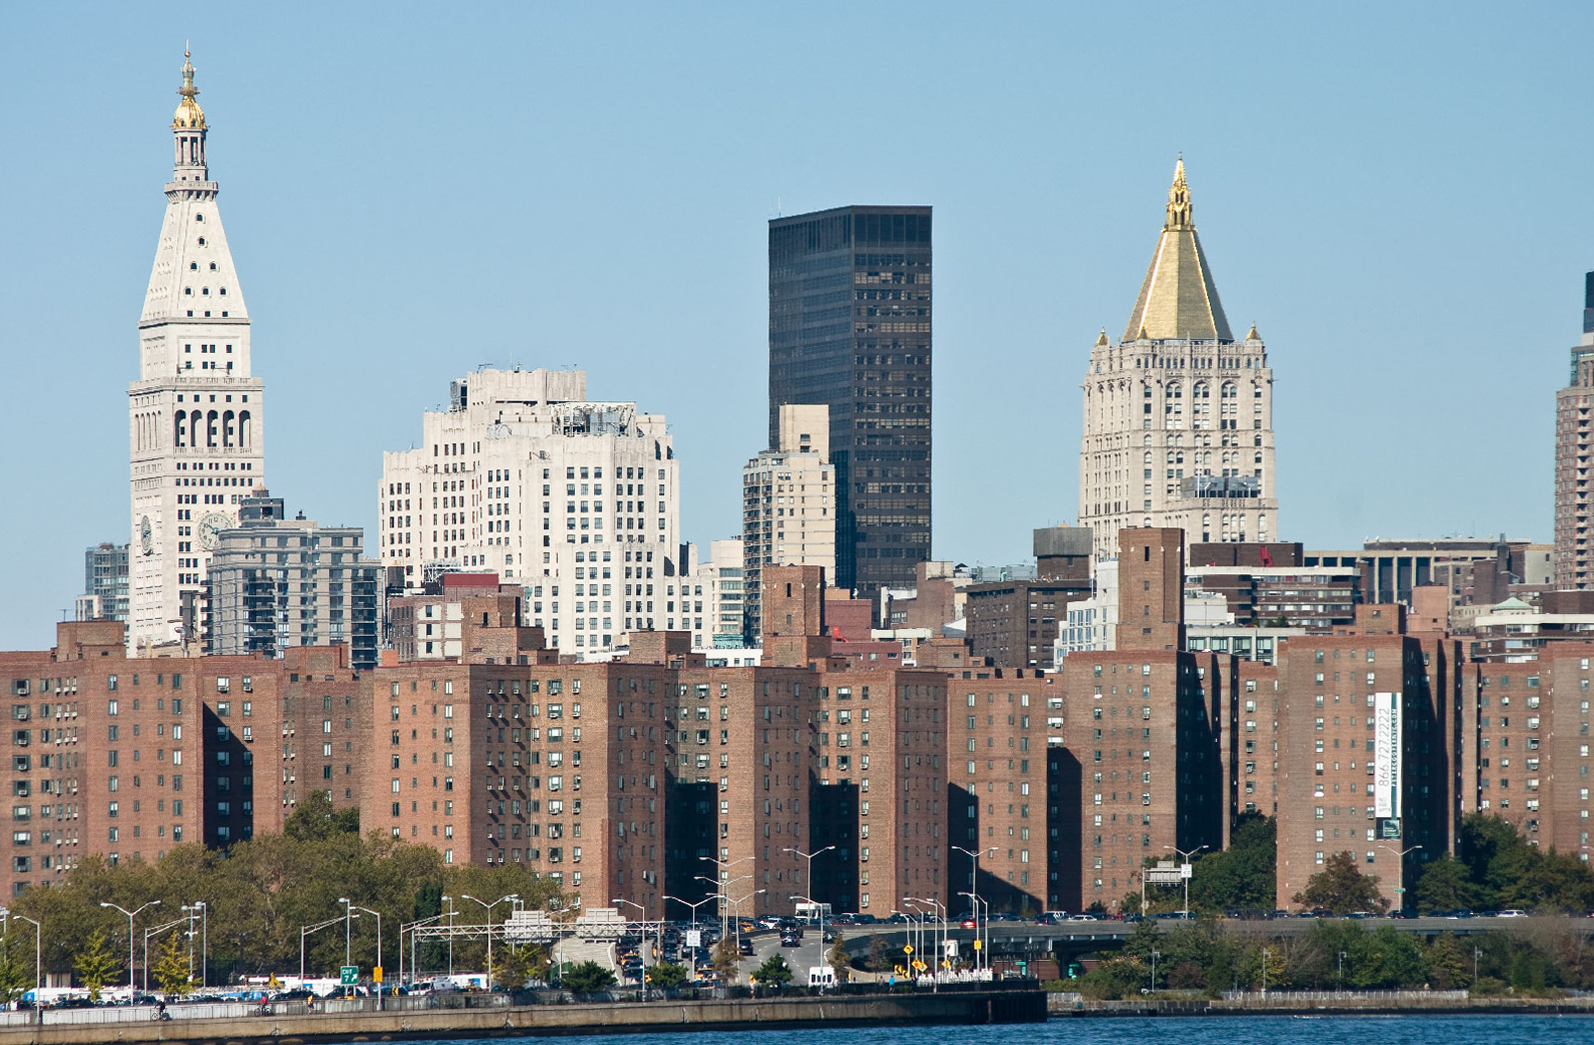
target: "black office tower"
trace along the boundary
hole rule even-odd
[[[929,558],[931,537],[931,296],[931,207],[854,206],[772,220],[769,232],[770,363],[769,370],[770,446],[777,446],[779,406],[792,403],[825,404],[830,408],[831,454],[836,470],[836,586],[873,600],[881,587],[913,587],[917,563]]]

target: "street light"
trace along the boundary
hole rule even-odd
[[[949,928],[947,917],[947,907],[938,898],[932,897],[915,898],[916,902],[931,904],[936,914],[940,929],[940,938],[936,945],[937,950],[936,959],[936,970],[932,982],[932,992],[937,991],[940,971],[946,960],[945,949],[945,942]]]
[[[454,939],[453,935],[455,911],[454,904],[454,897],[445,895],[440,898],[450,903],[448,912],[450,933],[448,939],[448,971],[451,978],[454,972],[453,955],[453,945]]]
[[[461,894],[460,898],[470,900],[479,904],[485,908],[487,923],[487,990],[493,990],[493,981],[494,977],[492,959],[492,927],[491,912],[492,908],[506,901],[519,900],[518,894],[508,894],[490,903],[466,894]]]
[[[1261,952],[1262,962],[1262,992],[1265,998],[1267,990],[1267,960],[1270,955],[1269,949],[1264,947]]]
[[[988,901],[981,899],[977,894],[970,892],[961,892],[957,895],[962,895],[970,897],[974,912],[974,920],[976,924],[976,937],[974,944],[976,955],[975,967],[977,972],[986,966],[989,958],[983,952],[988,949],[988,940],[981,937],[979,927],[981,923],[980,908],[982,903],[987,911],[986,924],[988,929]]]
[[[338,902],[345,906],[345,926],[346,930],[344,967],[347,967],[350,963],[351,947],[350,949],[351,937],[352,913],[353,909],[350,898],[340,897]]]
[[[194,912],[199,912],[202,920],[201,935],[201,988],[208,986],[208,907],[206,901],[197,901],[190,905],[183,905],[180,909],[189,914],[190,957],[192,953],[192,917]]]
[[[692,931],[697,933],[697,908],[702,905],[719,899],[718,893],[704,898],[694,903],[671,895],[666,895],[662,898],[667,901],[672,900],[686,906],[691,910],[692,924]],[[696,980],[696,967],[697,947],[692,947],[692,969],[693,979]]]
[[[1206,849],[1208,845],[1204,844],[1188,851],[1184,851],[1173,845],[1165,845],[1163,849],[1170,849],[1176,852],[1184,862],[1185,867],[1189,867],[1190,857]],[[1184,908],[1182,914],[1184,920],[1188,921],[1189,917],[1189,896],[1188,898],[1190,875],[1181,873],[1184,889]],[[1143,875],[1143,888],[1142,892],[1143,898],[1145,888]]]
[[[976,922],[975,929],[977,942],[982,939],[980,924],[980,911],[977,885],[978,863],[981,856],[999,851],[995,845],[979,851],[972,851],[956,845],[949,848],[969,856],[972,860],[971,881],[971,893],[960,895],[969,895],[971,899],[971,911]],[[976,954],[976,969],[981,966],[981,956]],[[975,949],[979,951],[984,949],[984,943]]]
[[[379,912],[357,905],[352,908],[373,915],[377,921],[377,939],[375,968],[381,968],[382,962],[381,916]],[[381,990],[381,985],[378,981],[377,986],[379,1011],[383,1009]]]
[[[42,928],[39,922],[26,916],[14,913],[7,909],[0,907],[0,923],[12,917],[31,923],[36,929],[36,966],[35,1005],[41,1009],[38,991],[42,988]],[[8,925],[4,931],[9,932]]]
[[[1339,989],[1343,991],[1343,968],[1344,960],[1347,955],[1347,951],[1341,950],[1338,953],[1338,969]]]
[[[1156,962],[1158,957],[1160,957],[1160,952],[1154,948],[1150,951],[1151,957],[1151,990],[1153,994],[1156,989]]]
[[[759,889],[734,900],[722,893],[722,898],[733,906],[735,913],[736,929],[735,936],[739,953],[740,931],[741,921],[739,911],[740,903],[758,895],[766,893],[768,889]]]
[[[1406,891],[1404,885],[1404,858],[1409,854],[1424,847],[1420,844],[1401,850],[1391,846],[1380,844],[1377,847],[1397,854],[1401,861],[1400,867],[1402,885],[1396,888],[1396,892],[1401,894],[1400,910],[1405,911],[1408,906],[1405,899]]]
[[[132,996],[135,989],[134,970],[134,919],[137,914],[148,907],[160,905],[161,900],[157,899],[148,902],[130,911],[116,904],[102,901],[99,905],[103,908],[114,908],[127,917],[129,922],[129,1004],[132,1004]]]
[[[640,913],[641,939],[639,949],[641,960],[642,999],[647,1002],[648,998],[646,923],[646,910],[643,905],[623,898],[615,898],[610,901],[616,905],[623,904],[636,908]]]
[[[823,905],[817,898],[813,883],[812,870],[812,864],[814,857],[836,849],[836,845],[831,845],[811,853],[804,852],[794,847],[785,847],[783,851],[805,859],[807,863],[806,890],[809,895],[807,901],[815,907],[818,917],[818,933],[821,959],[824,953]]]
[[[147,928],[143,935],[143,950],[144,964],[143,987],[146,993],[150,990],[149,975],[149,943],[152,938],[168,930],[183,924],[187,921],[186,915],[158,926]]]
[[[305,976],[306,954],[306,938],[315,932],[333,925],[343,918],[332,918],[315,924],[301,926],[301,951],[300,974],[301,986]]]

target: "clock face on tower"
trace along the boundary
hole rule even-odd
[[[146,514],[142,519],[139,527],[141,550],[146,556],[153,553],[153,530],[150,518]]]
[[[225,515],[218,513],[211,513],[204,516],[198,523],[198,536],[203,549],[212,550],[217,545],[218,531],[231,525],[231,520]]]

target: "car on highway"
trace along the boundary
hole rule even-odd
[[[794,933],[789,932],[781,934],[779,943],[780,947],[791,947],[795,948],[800,946],[800,938]]]
[[[977,924],[974,918],[964,918],[959,923],[960,927],[966,929],[973,929],[977,928]]]

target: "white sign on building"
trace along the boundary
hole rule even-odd
[[[1400,756],[1402,745],[1402,730],[1400,693],[1379,693],[1370,698],[1374,708],[1375,735],[1374,744],[1374,796],[1375,816],[1379,818],[1399,818],[1401,814]]]

